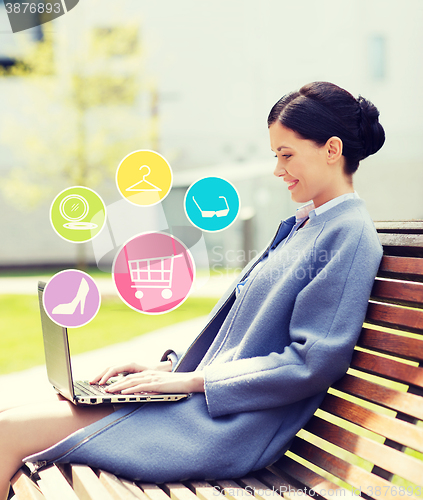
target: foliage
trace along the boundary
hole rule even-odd
[[[45,199],[52,199],[60,190],[73,185],[83,185],[94,189],[100,185],[110,185],[120,160],[133,150],[151,147],[151,119],[148,105],[152,86],[143,73],[139,32],[139,26],[134,26],[107,28],[96,28],[83,35],[87,37],[87,46],[79,45],[75,49],[71,40],[45,32],[43,40],[24,48],[25,57],[9,68],[0,71],[0,77],[10,82],[10,98],[15,103],[13,115],[3,114],[0,130],[0,139],[11,149],[14,159],[12,167],[2,180],[0,187],[6,199],[24,210],[33,207]]]

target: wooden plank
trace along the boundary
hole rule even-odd
[[[136,485],[134,481],[131,481],[126,479],[120,478],[120,481],[132,492],[135,497],[141,500],[148,500],[148,498],[142,490]]]
[[[43,500],[44,496],[38,486],[20,469],[13,477],[11,480],[11,484],[14,492],[16,496],[19,500]]]
[[[392,247],[402,247],[423,248],[423,234],[407,234],[387,233],[379,232],[378,234],[380,242],[383,246]]]
[[[375,221],[374,223],[376,228],[378,232],[404,232],[423,233],[423,220],[394,220],[390,221]]]
[[[99,476],[100,482],[104,485],[106,489],[114,499],[119,500],[133,500],[137,498],[121,481],[117,476],[108,472],[104,471],[100,471]]]
[[[296,461],[285,455],[274,464],[267,468],[267,471],[259,471],[256,475],[266,484],[282,492],[284,497],[292,498],[293,499],[304,496],[307,500],[324,498],[328,500],[333,500],[333,497],[342,496],[343,488],[337,485]]]
[[[333,387],[348,394],[356,396],[363,399],[406,414],[421,420],[423,420],[423,398],[406,392],[401,392],[349,374],[347,374],[334,384]]]
[[[250,492],[253,496],[259,500],[265,500],[271,498],[274,500],[280,500],[282,491],[280,495],[277,490],[273,488],[272,489],[256,478],[251,476],[247,476],[236,480],[244,489]]]
[[[380,298],[383,299],[387,299],[395,303],[399,303],[409,305],[414,305],[423,304],[423,283],[412,282],[400,280],[393,280],[385,278],[376,278],[371,294],[371,297],[376,299]]]
[[[113,498],[90,467],[83,465],[72,465],[71,468],[72,485],[75,492],[80,500],[113,500]]]
[[[367,349],[372,349],[378,352],[392,355],[419,362],[423,361],[423,340],[406,337],[397,334],[389,333],[367,328],[363,328],[362,332],[358,341],[357,345]]]
[[[172,500],[198,500],[195,494],[183,484],[178,482],[173,483],[166,483],[163,485],[163,489]]]
[[[150,500],[169,500],[169,496],[160,488],[156,485],[152,483],[137,483],[141,488],[146,495]]]
[[[366,318],[366,322],[374,323],[395,329],[398,329],[418,333],[422,333],[423,327],[423,310],[403,308],[399,306],[389,304],[370,301],[367,311]]]
[[[207,482],[203,481],[188,481],[186,484],[195,494],[200,500],[222,500],[225,498],[217,489]]]
[[[383,255],[379,270],[380,273],[388,273],[393,274],[404,275],[423,276],[423,259],[414,257],[409,257],[395,256]]]
[[[312,444],[296,436],[291,447],[291,451],[346,482],[351,485],[354,489],[374,497],[370,492],[374,492],[376,488],[380,488],[384,493],[383,498],[397,500],[398,492],[394,491],[390,482],[363,469],[346,461],[334,456]],[[411,495],[407,498],[413,498]]]
[[[423,453],[423,429],[412,424],[389,416],[380,414],[351,402],[338,397],[331,394],[327,394],[320,407],[323,410],[340,417],[389,439]]]
[[[366,373],[380,375],[390,380],[396,381],[421,387],[423,387],[423,368],[403,363],[398,361],[373,354],[356,350],[353,355],[351,362],[351,368],[360,370]]]
[[[53,465],[45,469],[40,470],[38,473],[43,482],[40,482],[40,487],[46,498],[57,498],[61,500],[77,500],[78,498],[70,485],[59,469],[54,465]]]
[[[416,459],[368,438],[356,435],[352,432],[320,418],[315,416],[306,424],[305,429],[315,435],[370,462],[407,480],[423,486],[423,461]]]
[[[225,496],[229,500],[236,500],[239,498],[252,499],[252,494],[240,486],[233,480],[218,480],[213,482],[218,488]]]

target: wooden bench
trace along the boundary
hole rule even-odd
[[[240,479],[230,479],[208,483],[197,481],[167,484],[140,484],[118,478],[111,474],[80,465],[51,467],[41,471],[32,481],[21,469],[10,482],[18,498],[76,499],[115,499],[176,500],[213,500],[224,495],[231,499],[254,496],[264,500],[269,497],[332,499],[349,495],[380,499],[423,498],[423,283],[423,221],[410,222],[379,222],[377,228],[385,252],[369,303],[366,320],[348,373],[331,387],[321,406],[303,430],[299,432],[289,451],[275,465]]]

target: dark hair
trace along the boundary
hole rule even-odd
[[[279,120],[281,124],[295,132],[305,139],[312,140],[319,145],[324,145],[331,136],[338,136],[343,142],[343,155],[346,159],[345,164],[346,173],[351,174],[356,171],[361,160],[377,152],[383,146],[385,139],[384,130],[378,119],[379,111],[371,102],[360,96],[357,100],[347,91],[329,82],[313,82],[302,87],[299,91],[290,93],[282,97],[272,108],[268,117],[268,127]]]

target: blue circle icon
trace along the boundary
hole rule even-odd
[[[224,179],[217,177],[206,177],[197,181],[190,186],[185,195],[184,206],[185,212],[188,218],[193,225],[204,231],[211,232],[216,232],[227,228],[234,222],[239,212],[240,206],[240,201],[238,193],[234,186],[229,182]]]

